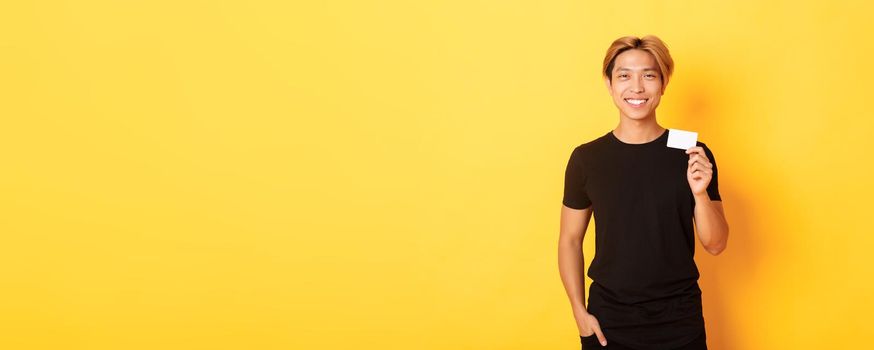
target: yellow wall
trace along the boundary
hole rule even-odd
[[[864,2],[636,1],[602,5],[573,1],[194,1],[23,1],[0,4],[0,187],[0,349],[574,349],[580,342],[557,270],[556,243],[564,166],[572,148],[615,128],[619,117],[598,75],[604,51],[618,36],[656,34],[669,44],[677,68],[657,114],[662,126],[697,131],[714,153],[731,233],[727,251],[715,258],[697,249],[711,349],[808,349],[872,343],[873,286],[870,150],[874,144],[874,23]],[[592,260],[594,227],[585,241],[586,260]]]

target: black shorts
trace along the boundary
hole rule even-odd
[[[598,340],[597,336],[593,333],[592,335],[586,337],[580,336],[582,347],[583,350],[601,349],[620,350],[634,350],[633,348],[627,347],[617,343],[608,341],[607,347],[602,346]],[[673,350],[707,350],[706,337],[706,332],[701,332],[700,336],[689,343]]]

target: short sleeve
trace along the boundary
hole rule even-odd
[[[590,206],[591,202],[586,191],[586,177],[580,155],[579,147],[572,152],[567,164],[565,172],[563,200],[563,204],[569,208],[578,209],[584,209]]]
[[[712,168],[713,172],[711,181],[706,190],[710,199],[716,201],[721,201],[721,197],[718,188],[718,174],[717,163],[714,156],[712,152],[706,145],[702,143],[703,148],[707,157],[713,166]]]

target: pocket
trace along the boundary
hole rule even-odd
[[[584,350],[597,349],[602,349],[603,347],[601,346],[595,333],[594,332],[588,336],[580,336],[582,349]]]

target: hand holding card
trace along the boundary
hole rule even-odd
[[[669,129],[667,145],[668,147],[686,150],[686,153],[690,155],[687,171],[687,178],[692,192],[696,195],[705,193],[706,189],[710,182],[712,177],[712,165],[709,161],[702,147],[697,147],[697,132],[688,131],[677,129]]]
[[[685,153],[689,155],[687,171],[687,178],[693,195],[706,195],[706,190],[712,179],[713,169],[713,165],[708,158],[706,153],[703,147],[697,145],[697,141],[692,138],[692,147],[687,148]]]

